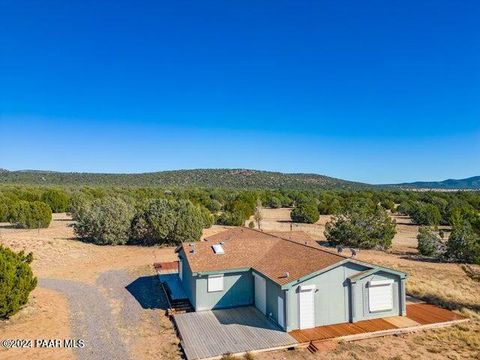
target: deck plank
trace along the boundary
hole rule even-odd
[[[310,329],[299,330],[295,330],[289,333],[299,342],[318,341],[359,334],[412,327],[419,325],[428,325],[464,319],[465,317],[434,305],[423,303],[407,304],[407,316],[402,317],[400,316],[394,317],[364,320],[353,323],[345,323],[321,326]]]
[[[173,315],[182,340],[181,344],[188,360],[193,360],[220,356],[228,352],[233,353],[238,353],[288,346],[297,345],[295,338],[278,328],[254,307],[241,307],[229,309],[196,312]]]

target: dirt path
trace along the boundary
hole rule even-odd
[[[145,273],[145,269],[140,268],[136,271],[118,270],[107,271],[101,274],[93,285],[77,281],[47,278],[39,280],[39,287],[47,288],[64,294],[68,300],[70,311],[70,320],[72,337],[76,339],[83,339],[86,347],[74,349],[76,357],[83,360],[101,360],[109,358],[122,360],[142,358],[138,348],[148,345],[146,351],[155,352],[157,357],[161,354],[162,348],[159,344],[138,344],[139,334],[146,335],[141,337],[144,342],[149,333],[155,334],[158,342],[158,334],[162,333],[169,324],[165,324],[165,311],[167,307],[167,301],[162,293],[158,279],[156,275]]]
[[[73,281],[56,279],[40,279],[39,286],[47,288],[63,293],[67,297],[70,308],[72,332],[72,336],[76,339],[83,339],[86,347],[74,349],[77,358],[87,360],[95,360],[111,358],[122,360],[126,360],[130,358],[125,346],[115,325],[115,322],[111,314],[111,310],[109,305],[105,298],[95,286]]]

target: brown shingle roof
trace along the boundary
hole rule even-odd
[[[183,245],[188,262],[193,272],[204,272],[252,268],[268,277],[280,285],[286,284],[346,259],[346,257],[318,248],[295,241],[259,231],[246,228],[233,228],[209,237],[205,241],[195,243],[195,254],[191,251],[192,247],[186,244]],[[217,255],[213,252],[212,245],[223,241],[225,254]],[[284,276],[286,272],[290,273],[288,279]]]

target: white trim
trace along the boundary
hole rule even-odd
[[[300,291],[305,291],[314,290],[316,289],[316,285],[314,284],[310,285],[302,285],[299,287]]]
[[[183,282],[183,263],[181,258],[179,258],[178,269],[178,274],[181,281]]]
[[[282,296],[278,296],[277,305],[277,313],[278,311],[277,317],[277,321],[279,325],[283,328],[285,327],[284,314],[285,310],[283,297]]]
[[[389,285],[393,283],[395,281],[391,279],[387,279],[389,280],[373,280],[369,281],[369,286],[378,286]]]

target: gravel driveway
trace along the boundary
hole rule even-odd
[[[159,292],[158,281],[155,276],[148,276],[137,278],[122,270],[105,272],[99,277],[95,285],[87,284],[80,282],[57,279],[39,279],[39,286],[58,291],[66,295],[70,306],[72,337],[76,339],[83,339],[86,347],[74,350],[78,359],[85,360],[97,360],[112,359],[121,360],[134,359],[134,356],[129,356],[128,347],[134,339],[132,332],[146,316],[160,324],[159,309],[164,308],[163,298]],[[112,308],[112,304],[117,304],[117,309]]]

